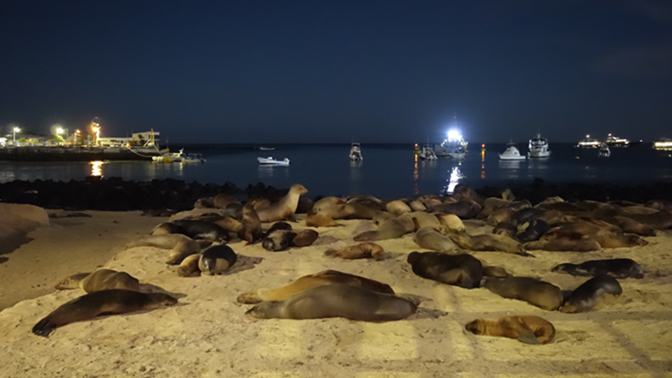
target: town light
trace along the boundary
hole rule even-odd
[[[16,142],[16,137],[15,139],[16,133],[20,132],[20,128],[18,127],[14,127],[13,130],[13,144],[17,143]]]

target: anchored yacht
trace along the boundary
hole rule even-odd
[[[609,133],[605,141],[608,146],[613,148],[614,147],[628,147],[630,143],[631,142],[627,139],[623,138],[619,138]]]
[[[549,157],[551,153],[548,149],[549,144],[546,138],[541,137],[540,133],[537,133],[535,137],[529,140],[528,149],[529,149],[528,156],[531,158],[538,158]]]
[[[600,147],[600,143],[597,139],[591,138],[590,139],[590,135],[586,135],[586,138],[582,139],[577,145],[576,147],[583,148],[598,148]]]
[[[520,154],[520,152],[513,142],[509,142],[507,145],[507,148],[503,153],[499,154],[500,161],[501,160],[525,160],[526,156]]]
[[[363,155],[362,157],[361,147],[359,143],[353,143],[355,142],[351,143],[351,149],[349,155],[350,160],[353,161],[363,161]]]

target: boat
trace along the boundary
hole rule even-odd
[[[654,142],[653,144],[653,148],[657,150],[672,150],[672,139],[663,137],[659,140]]]
[[[548,142],[546,138],[541,137],[540,133],[537,133],[535,137],[529,140],[528,147],[529,150],[527,155],[531,158],[540,158],[549,157],[551,153],[548,149]]]
[[[627,147],[630,145],[630,141],[624,138],[619,138],[609,133],[605,141],[608,146],[612,148],[615,147]]]
[[[205,163],[206,161],[200,153],[190,153],[185,156],[182,157],[182,162],[185,163]]]
[[[438,160],[438,158],[431,146],[427,145],[425,145],[422,150],[418,155],[419,158],[423,160],[431,161]]]
[[[586,138],[582,139],[577,145],[576,147],[581,148],[598,148],[600,147],[600,143],[597,139],[591,138],[590,139],[590,135],[586,135]]]
[[[359,143],[353,143],[355,142],[351,143],[351,148],[350,152],[349,157],[351,161],[362,161],[363,159],[362,153],[361,151],[361,147]]]
[[[513,142],[510,142],[507,144],[507,148],[503,153],[499,154],[500,161],[501,160],[525,160],[526,156],[525,155],[521,155],[520,152]]]
[[[287,157],[282,160],[277,160],[270,156],[266,158],[258,157],[257,159],[259,163],[259,164],[269,166],[288,166],[290,165],[290,161]]]
[[[468,143],[462,136],[457,129],[450,129],[447,134],[447,138],[439,145],[434,147],[434,151],[437,157],[446,157],[461,158],[466,156]]]
[[[608,145],[606,142],[602,142],[599,149],[598,153],[598,157],[609,157],[610,155],[610,150]]]
[[[184,152],[184,147],[177,152],[170,153],[168,149],[160,150],[161,156],[153,156],[152,159],[153,162],[168,163],[173,163],[182,162],[185,157]]]
[[[273,147],[259,147],[260,150],[271,151],[276,149]]]

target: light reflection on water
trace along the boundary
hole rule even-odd
[[[91,176],[100,177],[102,177],[102,165],[105,163],[102,161],[92,161],[89,163],[91,166]]]
[[[454,190],[454,189],[459,182],[460,179],[464,178],[458,166],[454,166],[450,172],[450,176],[448,180],[448,184],[445,190],[446,192],[447,193],[452,194]]]

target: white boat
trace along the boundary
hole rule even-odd
[[[606,142],[603,142],[600,146],[598,153],[598,157],[609,157],[610,155],[610,151],[609,147]]]
[[[277,160],[270,157],[265,158],[259,157],[257,159],[259,163],[259,164],[263,165],[274,166],[288,166],[290,165],[290,161],[287,157],[282,160]]]
[[[521,155],[520,152],[516,146],[511,142],[507,144],[507,148],[503,153],[499,154],[500,161],[501,160],[525,160],[526,156],[525,155]]]
[[[600,143],[597,139],[591,138],[590,139],[590,135],[586,135],[586,138],[582,139],[577,145],[576,147],[583,148],[598,148],[600,147]]]
[[[418,154],[419,159],[430,161],[438,160],[438,158],[434,151],[429,145],[425,145],[422,150],[423,151]]]
[[[659,150],[671,150],[672,148],[672,139],[668,138],[662,138],[659,140],[654,142],[653,144],[653,148]]]
[[[531,158],[540,158],[549,157],[551,153],[548,149],[548,142],[546,138],[541,137],[540,133],[537,133],[535,137],[529,140],[528,149],[529,149],[528,156]]]
[[[614,147],[628,147],[630,143],[630,141],[624,138],[619,138],[614,136],[613,137],[611,133],[609,133],[605,141],[608,146],[613,148]]]
[[[359,143],[353,143],[355,142],[351,143],[351,148],[350,152],[349,157],[351,161],[363,161],[363,155],[362,157],[361,147]]]
[[[447,138],[439,145],[434,147],[434,151],[437,157],[446,157],[461,158],[466,155],[467,151],[468,142],[465,140],[457,129],[450,129],[447,134]]]
[[[185,156],[182,157],[182,162],[185,163],[205,163],[206,161],[200,153],[190,153]]]
[[[260,150],[271,151],[276,149],[273,147],[259,147]]]
[[[152,158],[153,162],[170,163],[176,163],[183,162],[186,156],[184,154],[184,147],[177,152],[170,153],[168,149],[163,150],[159,151],[163,154],[160,156],[153,156]]]

